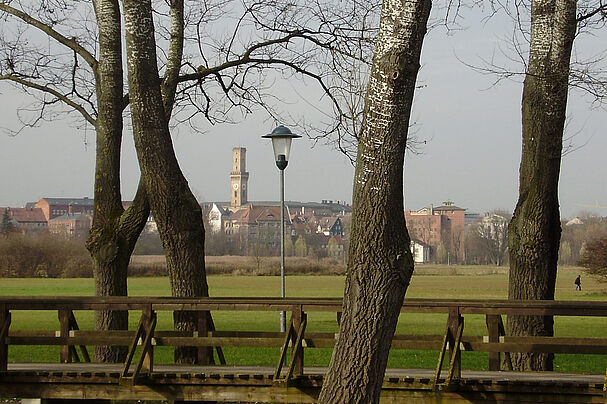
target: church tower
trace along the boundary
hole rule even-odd
[[[233,148],[233,169],[230,174],[231,191],[230,204],[231,207],[239,207],[247,204],[247,193],[248,191],[247,186],[249,174],[246,170],[246,149],[237,147],[238,148]]]

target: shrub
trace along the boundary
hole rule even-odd
[[[69,276],[86,277],[92,277],[92,262],[82,240],[58,238],[49,235],[33,236],[28,236],[21,234],[14,233],[9,236],[0,239],[0,277],[49,277],[53,278]]]

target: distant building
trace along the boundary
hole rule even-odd
[[[58,235],[85,237],[90,230],[92,222],[92,216],[87,213],[78,213],[67,213],[58,217],[56,217],[48,221],[48,228],[50,233]]]
[[[6,210],[15,228],[25,232],[36,231],[42,231],[47,229],[47,221],[43,211],[40,208],[0,207],[0,218],[4,216]]]
[[[279,206],[256,206],[250,203],[249,205],[229,214],[223,218],[223,228],[229,242],[238,243],[242,253],[246,254],[250,252],[254,249],[261,251],[262,255],[273,254],[280,251],[280,220],[281,218]],[[291,221],[287,206],[285,208],[284,216],[285,220],[285,235],[291,234]]]
[[[42,209],[42,210],[47,221],[69,213],[83,213],[91,215],[93,214],[94,206],[94,200],[87,197],[82,198],[43,198],[35,203],[34,207]]]
[[[220,232],[223,228],[225,219],[229,216],[231,212],[227,209],[224,209],[221,205],[216,203],[212,203],[211,207],[208,212],[208,221],[210,228],[209,230],[214,233]]]
[[[207,219],[209,231],[216,234],[222,231],[230,245],[232,251],[243,254],[255,253],[274,254],[280,250],[280,203],[276,201],[258,201],[252,202],[248,200],[248,184],[249,174],[246,170],[246,148],[236,147],[232,149],[232,170],[229,174],[230,194],[230,202],[213,202],[202,205]],[[351,213],[351,207],[342,201],[323,200],[322,203],[285,201],[285,236],[295,240],[300,235],[320,235],[323,239],[322,243],[310,240],[314,245],[321,244],[326,254],[343,254],[343,239],[344,231],[341,219],[343,215]]]
[[[425,263],[430,262],[431,252],[431,246],[418,240],[412,239],[411,242],[411,250],[413,257],[415,263]]]
[[[237,208],[247,204],[247,190],[249,174],[246,170],[246,149],[244,148],[238,147],[233,149],[233,170],[230,174],[231,193],[230,206],[234,208]]]
[[[566,226],[581,225],[585,223],[578,217],[576,217],[566,222],[565,225]]]
[[[433,254],[438,246],[442,243],[450,254],[452,258],[459,260],[463,259],[465,240],[465,209],[459,207],[450,201],[446,201],[440,206],[435,208],[431,205],[416,211],[409,210],[405,211],[405,217],[408,230],[412,238],[430,246]]]
[[[344,236],[343,226],[340,218],[336,216],[328,216],[326,217],[322,217],[318,222],[317,233],[321,233],[327,236]]]

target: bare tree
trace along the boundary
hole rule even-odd
[[[508,240],[507,232],[509,215],[501,214],[497,213],[488,213],[477,223],[471,225],[468,235],[469,248],[474,256],[483,260],[484,262],[499,266],[504,264],[507,252]]]
[[[491,4],[501,6],[512,16],[515,26],[511,45],[515,53],[512,59],[521,63],[525,68],[519,72],[498,66],[492,62],[480,70],[490,74],[497,74],[498,81],[505,78],[524,77],[522,108],[523,143],[520,171],[519,197],[509,229],[509,252],[510,264],[509,299],[550,300],[554,298],[559,242],[561,232],[558,201],[558,182],[562,155],[577,149],[570,138],[564,138],[568,89],[580,88],[592,96],[593,102],[602,103],[607,95],[607,79],[605,75],[604,52],[584,59],[577,55],[572,58],[573,45],[598,28],[603,28],[607,20],[607,6],[603,1],[587,0],[532,0],[520,2],[496,1]],[[512,335],[553,335],[553,318],[548,316],[508,316],[508,332]],[[513,363],[517,370],[552,370],[552,354],[516,354]]]
[[[523,90],[522,110],[523,142],[520,172],[519,199],[508,229],[510,262],[509,283],[509,299],[554,300],[558,252],[561,231],[558,198],[558,184],[566,111],[570,58],[576,31],[576,2],[572,0],[531,0],[531,33],[528,64]],[[553,318],[549,316],[523,316],[509,315],[508,320],[508,334],[516,336],[522,335],[553,336]],[[553,354],[525,354],[513,354],[513,367],[518,370],[552,370]]]
[[[578,264],[586,269],[583,270],[589,275],[594,276],[601,282],[607,282],[607,238],[598,238],[587,243],[582,256]]]
[[[339,111],[340,105],[326,71],[328,65],[338,65],[349,58],[363,59],[359,52],[367,37],[365,22],[370,8],[363,3],[339,4],[299,1],[284,3],[267,0],[252,1],[220,0],[185,3],[179,0],[154,2],[150,21],[129,20],[128,32],[144,31],[153,35],[157,66],[154,73],[151,59],[139,60],[142,71],[129,71],[129,92],[125,91],[121,37],[121,10],[118,0],[101,0],[87,1],[44,0],[40,2],[0,0],[1,19],[15,28],[0,31],[0,80],[10,82],[35,99],[32,107],[20,110],[23,127],[34,127],[65,116],[95,128],[97,137],[97,155],[95,185],[95,216],[88,244],[95,266],[96,295],[126,295],[126,268],[136,240],[151,209],[158,223],[167,259],[174,295],[205,295],[207,290],[204,274],[204,230],[199,206],[194,200],[176,161],[168,132],[156,109],[133,108],[132,100],[158,103],[156,89],[159,85],[166,125],[186,122],[195,127],[200,115],[212,124],[231,121],[260,107],[277,120],[276,100],[269,90],[273,82],[282,77],[306,78],[312,81]],[[121,203],[119,167],[124,114],[130,105],[133,113],[133,127],[142,175],[137,194],[131,206],[125,212]],[[97,328],[126,328],[127,320],[125,313],[97,313]],[[96,352],[99,360],[119,360],[123,352],[100,347]],[[138,74],[146,75],[153,81],[144,86]],[[145,44],[130,42],[129,52]],[[126,3],[123,7],[133,11],[134,4]],[[178,327],[192,328],[191,321]],[[145,101],[141,95],[154,94]],[[142,120],[150,117],[149,127]],[[142,135],[148,128],[151,135]]]
[[[353,194],[353,216],[343,311],[339,335],[319,399],[321,403],[347,402],[352,403],[378,403],[389,350],[403,299],[413,271],[413,259],[403,213],[403,169],[410,115],[421,50],[431,5],[427,0],[404,2],[396,0],[384,0],[376,48],[365,102],[365,106],[358,146]]]

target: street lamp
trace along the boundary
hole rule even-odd
[[[280,234],[281,276],[281,297],[285,298],[285,263],[284,240],[285,229],[284,226],[284,171],[288,164],[289,157],[292,139],[302,137],[292,133],[290,129],[280,124],[269,134],[262,136],[262,138],[270,138],[272,142],[275,159],[276,164],[280,171],[280,205],[281,211]],[[281,332],[286,332],[286,315],[285,311],[281,311],[280,316],[280,328]]]

